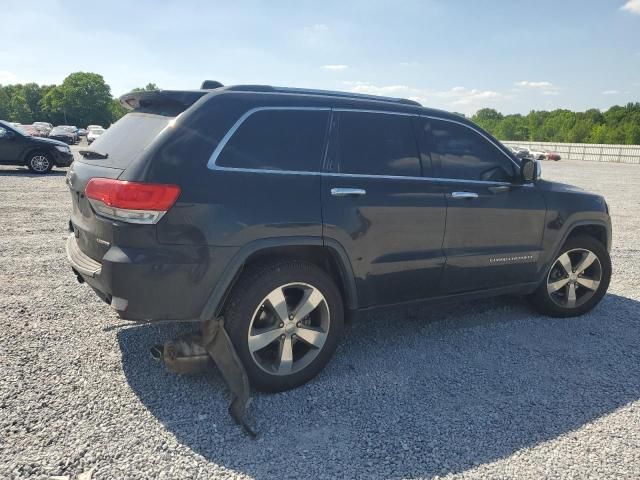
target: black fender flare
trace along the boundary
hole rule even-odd
[[[555,245],[551,255],[545,258],[540,270],[538,284],[544,280],[545,274],[551,263],[558,255],[562,247],[566,242],[568,238],[577,227],[586,226],[597,226],[605,229],[607,237],[607,243],[606,247],[609,252],[611,250],[612,236],[611,222],[601,218],[592,218],[590,219],[577,219],[564,226],[562,236],[561,234],[560,239]]]
[[[240,275],[248,258],[261,250],[276,247],[307,246],[317,246],[327,248],[329,253],[333,255],[339,267],[342,281],[345,288],[345,305],[350,310],[355,310],[357,306],[357,294],[354,274],[348,257],[345,250],[337,241],[318,237],[274,237],[255,240],[243,246],[232,258],[219,278],[201,312],[199,320],[206,321],[218,315],[227,295]]]

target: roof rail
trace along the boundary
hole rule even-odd
[[[227,91],[267,92],[295,93],[333,97],[365,99],[369,100],[395,103],[418,106],[423,106],[418,102],[410,99],[389,97],[349,92],[324,90],[318,89],[297,88],[289,87],[276,87],[264,85],[238,85],[226,87]]]

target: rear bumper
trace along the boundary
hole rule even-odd
[[[67,257],[78,280],[91,286],[99,297],[112,306],[120,317],[125,320],[146,321],[174,320],[179,321],[198,319],[222,272],[229,259],[228,255],[232,255],[238,250],[234,248],[217,248],[186,246],[166,246],[160,245],[156,248],[123,248],[111,246],[100,262],[89,257],[79,249],[74,234],[70,234],[66,245]]]

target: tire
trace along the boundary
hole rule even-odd
[[[581,315],[590,311],[601,301],[609,286],[612,271],[610,256],[603,244],[595,238],[588,236],[577,236],[567,240],[545,274],[543,281],[534,293],[529,297],[534,308],[543,314],[553,317],[572,317]],[[583,266],[585,260],[588,265],[581,273],[579,269]],[[595,258],[591,257],[587,251],[591,253]],[[571,273],[566,272],[571,269]]]
[[[249,268],[234,287],[225,305],[224,314],[226,329],[246,369],[251,385],[258,390],[269,392],[279,392],[297,387],[311,380],[326,366],[336,349],[343,333],[344,309],[341,294],[330,276],[314,264],[293,260],[284,260],[275,262],[263,263]],[[296,310],[301,313],[299,318],[292,318]],[[278,298],[285,298],[287,303],[277,302]],[[312,347],[310,341],[318,345]],[[309,309],[309,314],[302,316]]]
[[[27,158],[27,166],[31,172],[39,174],[44,174],[49,172],[53,167],[53,161],[50,156],[50,155],[44,152],[37,151],[29,154]]]

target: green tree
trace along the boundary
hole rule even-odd
[[[483,108],[477,112],[471,118],[472,121],[491,133],[495,135],[498,124],[504,119],[503,115],[498,112],[494,109],[488,108]]]
[[[55,100],[61,100],[61,104],[68,123],[77,125],[100,124],[108,124],[111,120],[111,105],[112,99],[110,88],[105,82],[102,76],[95,73],[77,72],[69,75],[57,89],[59,93]]]
[[[118,120],[129,111],[121,104],[119,100],[113,99],[110,106],[111,120],[112,123]]]
[[[19,95],[15,95],[11,98],[10,105],[10,113],[9,118],[13,121],[21,123],[31,123],[33,120],[32,113],[26,100],[23,96]]]
[[[145,87],[141,88],[135,88],[132,90],[133,92],[146,91],[152,91],[159,90],[159,89],[155,83],[148,83]]]
[[[506,115],[497,126],[494,134],[499,138],[506,140],[528,140],[529,134],[527,119],[520,114]]]
[[[8,119],[10,114],[10,98],[4,87],[0,86],[0,119]]]

